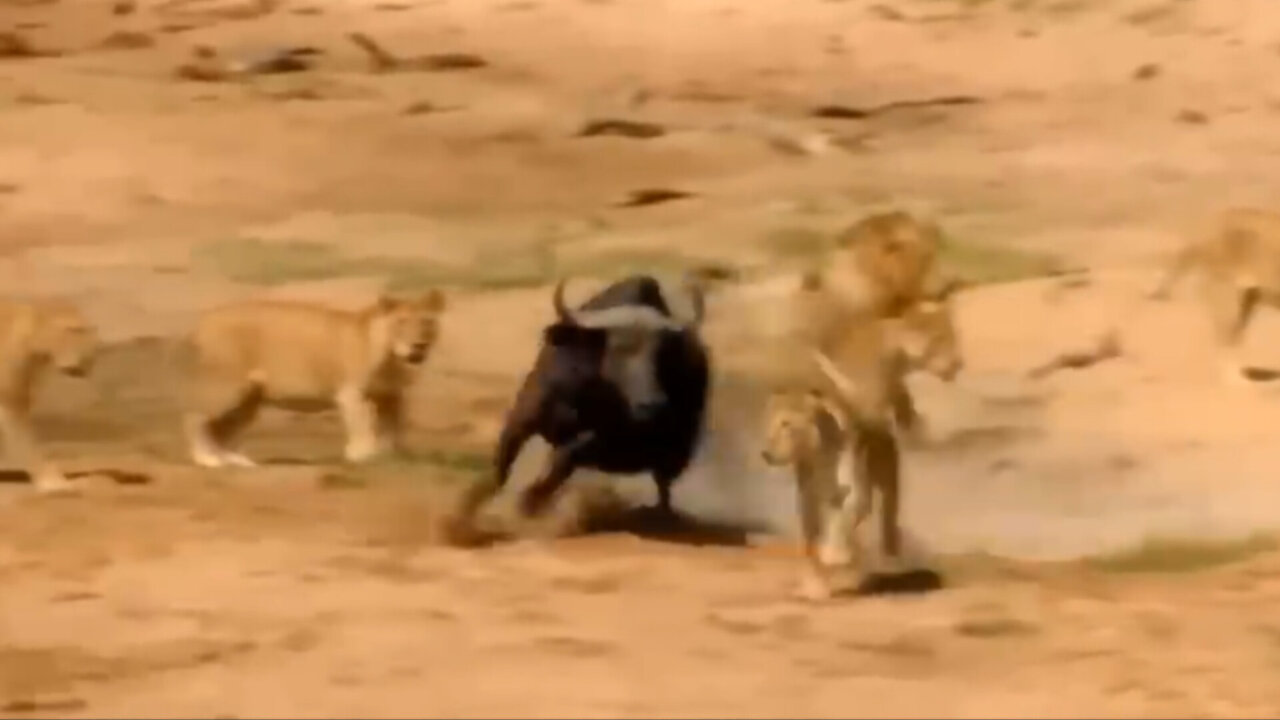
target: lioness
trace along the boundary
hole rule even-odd
[[[29,415],[30,407],[37,385],[48,366],[72,377],[82,377],[89,372],[99,345],[97,332],[76,304],[64,299],[0,299],[0,382],[0,420],[9,449],[26,467],[37,490],[43,492],[57,492],[68,488],[70,484],[60,470],[45,457],[34,434]]]
[[[1153,300],[1167,300],[1178,281],[1189,272],[1198,270],[1202,278],[1202,301],[1208,313],[1218,344],[1223,349],[1222,370],[1225,379],[1232,385],[1246,380],[1239,350],[1241,339],[1259,303],[1280,308],[1280,214],[1251,208],[1235,208],[1223,212],[1207,236],[1184,246],[1175,256],[1156,286],[1148,295]]]
[[[907,212],[898,210],[867,215],[837,235],[834,251],[828,256],[819,272],[823,284],[852,309],[859,309],[890,316],[897,315],[910,304],[927,294],[927,284],[934,279],[934,266],[942,241],[942,232],[938,225],[930,220],[918,218]]]
[[[343,454],[348,462],[361,462],[390,447],[399,451],[402,441],[404,395],[414,378],[414,367],[422,364],[437,341],[445,297],[434,289],[418,297],[406,300],[385,296],[363,311],[351,312],[297,302],[270,300],[240,302],[206,312],[199,320],[190,342],[194,353],[190,392],[184,426],[194,463],[203,467],[255,466],[252,460],[226,447],[251,421],[263,404],[303,411],[314,411],[337,405],[348,437]]]

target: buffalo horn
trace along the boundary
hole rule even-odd
[[[554,289],[552,300],[554,309],[560,321],[571,324],[577,324],[577,320],[572,313],[566,306],[564,300],[564,289],[568,279],[561,278],[558,282]]]

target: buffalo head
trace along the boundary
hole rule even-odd
[[[697,328],[703,319],[704,305],[701,289],[690,282],[692,317],[682,320],[671,317],[651,307],[640,305],[628,305],[592,310],[570,310],[564,302],[565,280],[561,280],[555,288],[552,299],[558,322],[547,328],[546,337],[555,346],[572,346],[589,351],[600,360],[597,370],[601,377],[619,390],[636,419],[648,420],[668,401],[658,378],[659,352],[663,343],[671,334]]]

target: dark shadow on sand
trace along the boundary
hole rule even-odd
[[[1258,367],[1244,367],[1241,371],[1245,378],[1254,382],[1274,382],[1280,379],[1280,370],[1272,368]]]
[[[106,477],[116,484],[121,485],[139,485],[151,483],[153,479],[150,475],[126,470],[108,468],[69,472],[65,473],[68,479],[75,480],[90,477]],[[23,470],[5,469],[0,471],[0,484],[31,484],[30,474]]]
[[[627,508],[589,514],[580,520],[571,531],[553,536],[558,537],[578,537],[607,534],[628,534],[648,540],[696,546],[746,547],[749,543],[749,537],[764,529],[711,521],[682,514],[664,516],[650,508]],[[471,523],[453,524],[446,522],[442,528],[442,539],[448,544],[456,547],[483,548],[528,537],[528,533],[521,531],[519,522],[514,526],[494,519],[481,517],[474,519]]]
[[[582,530],[584,534],[606,533],[625,533],[650,540],[697,546],[708,546],[743,547],[749,545],[749,536],[765,529],[736,524],[717,522],[681,513],[668,516],[649,508],[630,508],[587,519],[583,524]]]
[[[853,593],[862,596],[922,594],[943,589],[945,585],[942,575],[933,569],[921,568],[899,573],[872,573],[863,578]]]

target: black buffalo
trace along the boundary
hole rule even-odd
[[[522,446],[536,434],[553,446],[542,474],[522,496],[520,506],[524,514],[536,513],[577,468],[590,468],[609,473],[650,473],[658,489],[658,512],[671,519],[671,487],[688,466],[700,441],[709,388],[710,357],[698,331],[704,313],[701,289],[690,283],[693,318],[682,320],[675,317],[654,277],[639,275],[617,281],[572,311],[563,304],[564,281],[556,286],[552,300],[558,319],[543,330],[540,352],[516,396],[495,450],[493,475],[470,491],[463,510],[468,514],[501,489]]]

